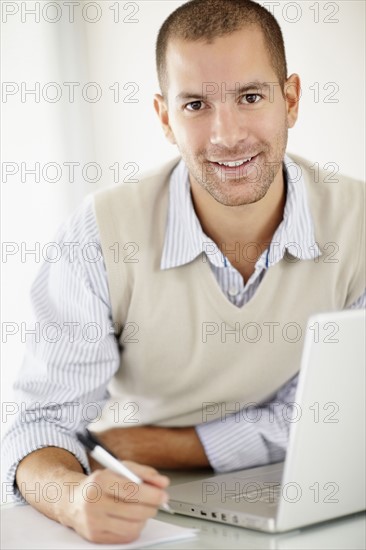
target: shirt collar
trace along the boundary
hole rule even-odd
[[[167,269],[184,265],[192,261],[198,256],[205,252],[210,262],[220,268],[231,264],[213,241],[204,233],[194,209],[191,196],[188,170],[182,158],[171,174],[169,186],[169,199],[166,231],[160,269]],[[308,260],[316,258],[322,254],[315,241],[314,228],[301,168],[286,154],[283,165],[287,183],[287,193],[283,219],[275,232],[268,251],[262,255],[258,261],[265,267],[273,265],[282,259],[286,253],[298,259]]]

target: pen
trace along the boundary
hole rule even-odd
[[[115,473],[125,477],[136,484],[142,484],[143,480],[124,465],[119,459],[103,446],[102,442],[94,435],[86,428],[85,433],[76,433],[78,439],[89,451],[90,455],[102,465]],[[164,503],[159,507],[163,510],[174,515],[174,512],[167,503]]]

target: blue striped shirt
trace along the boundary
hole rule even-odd
[[[12,423],[3,441],[3,472],[9,487],[13,486],[16,469],[20,460],[36,449],[49,446],[61,447],[73,453],[88,473],[89,467],[86,452],[75,438],[75,432],[96,420],[109,396],[107,386],[119,367],[119,352],[113,328],[106,269],[101,252],[100,238],[93,208],[92,198],[88,197],[72,216],[62,225],[55,239],[62,248],[63,253],[58,262],[47,261],[43,264],[32,286],[31,295],[37,331],[27,339],[26,354],[15,385],[18,407]],[[315,242],[314,229],[304,184],[290,158],[285,156],[284,165],[287,194],[283,218],[266,250],[262,252],[255,264],[254,272],[246,283],[230,261],[230,254],[236,254],[235,250],[224,255],[203,231],[192,204],[187,167],[182,160],[171,174],[167,225],[160,269],[171,269],[194,260],[203,250],[219,285],[228,300],[238,307],[243,307],[252,298],[268,269],[282,259],[286,249],[299,259],[312,259],[322,254]],[[223,418],[195,426],[212,467],[217,471],[225,471],[273,462],[284,458],[288,437],[289,425],[281,410],[294,400],[297,381],[296,376],[276,392],[269,402],[250,408],[246,414],[227,411]],[[351,307],[365,307],[366,293]]]

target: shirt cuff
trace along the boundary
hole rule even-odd
[[[90,473],[90,468],[89,463],[85,449],[78,441],[71,431],[65,430],[46,421],[42,421],[35,424],[29,424],[25,426],[12,427],[5,436],[2,443],[2,461],[3,493],[2,497],[3,503],[14,502],[26,502],[22,496],[16,484],[15,479],[16,471],[20,461],[32,452],[38,449],[48,447],[56,447],[64,449],[68,451],[75,456],[83,468],[86,474]]]
[[[263,465],[284,460],[288,438],[288,430],[281,422],[280,426],[277,421],[271,422],[265,418],[268,414],[268,409],[257,408],[261,417],[256,420],[248,416],[248,419],[243,418],[243,411],[239,414],[231,415],[224,418],[196,426],[196,431],[204,448],[211,466],[217,472],[225,472]]]

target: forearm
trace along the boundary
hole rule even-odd
[[[169,428],[148,426],[135,428],[113,428],[97,434],[103,443],[121,459],[126,460],[131,460],[160,469],[185,469],[209,467],[209,462],[199,438],[193,427],[177,428]],[[99,465],[91,460],[91,466],[93,470]]]
[[[54,447],[46,447],[33,452],[26,456],[19,464],[16,474],[16,482],[21,493],[28,503],[47,516],[62,523],[69,524],[65,516],[66,504],[72,501],[73,491],[86,477],[80,464],[76,458],[69,452],[63,449]]]
[[[30,454],[19,464],[16,475],[16,480],[23,495],[31,505],[47,516],[73,529],[87,540],[98,543],[117,544],[125,544],[137,539],[147,520],[156,515],[158,507],[168,501],[168,495],[164,490],[169,482],[168,478],[161,476],[152,468],[128,462],[128,466],[144,481],[136,487],[134,500],[130,499],[131,493],[131,482],[126,478],[116,474],[107,469],[97,471],[89,476],[83,475],[81,466],[71,453],[62,449],[49,447],[41,449]]]

